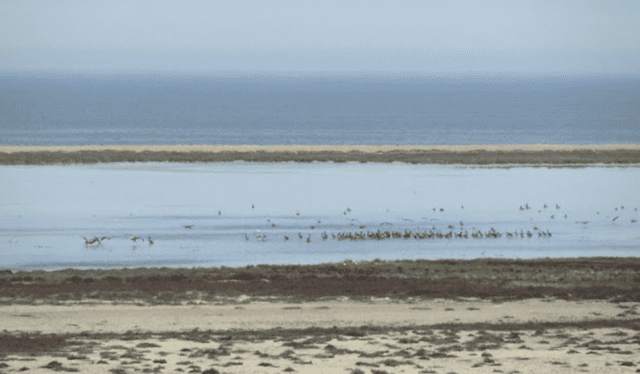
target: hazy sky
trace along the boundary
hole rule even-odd
[[[0,0],[0,69],[21,70],[186,70],[209,71],[225,70],[334,71],[413,71],[436,72],[479,71],[502,72],[555,72],[640,73],[640,1],[593,0],[573,1],[552,0],[514,1],[449,0],[445,1],[308,0],[152,1],[115,0],[96,1]]]

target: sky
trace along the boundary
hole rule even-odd
[[[232,0],[228,1],[204,0],[167,1],[99,0],[92,1],[2,0],[0,4],[0,69],[24,71],[60,70],[79,71],[292,71],[485,72],[499,72],[640,74],[640,0],[526,0],[512,1],[449,0],[445,1],[375,0],[356,1],[342,0]]]

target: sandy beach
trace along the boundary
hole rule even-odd
[[[4,372],[26,371],[40,373],[55,371],[104,373],[161,372],[226,373],[265,373],[288,372],[313,373],[345,372],[350,373],[571,373],[575,372],[614,373],[636,372],[638,364],[640,319],[636,318],[640,303],[611,303],[600,301],[569,301],[546,299],[535,299],[504,303],[493,303],[477,299],[459,300],[403,301],[379,299],[364,303],[341,298],[305,303],[283,303],[255,302],[240,296],[236,302],[177,306],[94,305],[26,306],[7,306],[0,308],[0,328],[4,329],[4,352],[0,356],[0,366]],[[47,346],[27,355],[23,349],[39,341]]]
[[[560,260],[410,261],[328,264],[305,266],[264,266],[236,268],[75,270],[18,272],[0,271],[0,371],[7,372],[25,371],[43,373],[54,371],[103,373],[165,372],[218,373],[439,373],[615,373],[636,372],[640,350],[640,304],[637,287],[637,259],[564,259]],[[534,276],[545,283],[513,281]],[[469,278],[485,277],[484,281],[465,282]]]
[[[631,164],[640,163],[640,144],[552,145],[537,144],[529,145],[515,145],[482,145],[398,146],[387,145],[379,146],[359,146],[295,145],[269,146],[245,145],[150,145],[40,146],[0,146],[0,164],[47,164],[70,163],[125,162],[228,162],[232,161],[267,162],[311,162],[315,161],[328,162],[400,162],[424,164],[470,164],[474,165],[503,164],[569,165],[594,164]]]

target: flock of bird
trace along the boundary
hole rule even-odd
[[[464,225],[461,221],[459,231],[455,230],[454,226],[448,225],[449,232],[444,233],[438,230],[434,227],[428,231],[419,231],[413,232],[409,230],[399,231],[390,231],[362,232],[341,232],[328,234],[326,231],[321,234],[321,240],[326,240],[331,239],[340,241],[347,240],[360,240],[371,239],[375,240],[396,239],[456,239],[468,239],[469,237],[477,239],[488,238],[498,238],[502,237],[511,238],[531,238],[537,235],[539,237],[552,237],[550,230],[541,230],[537,227],[533,227],[533,231],[515,230],[511,232],[507,231],[503,233],[497,231],[493,228],[486,232],[474,229],[470,233],[464,229]],[[104,236],[100,237],[95,236],[90,239],[83,237],[86,246],[101,245],[103,241],[111,239],[112,238]],[[256,239],[263,242],[267,240],[266,234],[257,229],[257,234]],[[306,238],[299,232],[297,236],[300,241],[313,242],[310,233]],[[145,238],[133,235],[128,235],[127,238],[134,242],[139,240],[144,242]],[[530,210],[531,208],[527,202],[525,205],[519,207],[520,211]],[[154,242],[149,235],[146,239],[149,245],[153,245]],[[283,236],[284,241],[288,241],[291,239],[288,234]],[[616,207],[614,211],[625,210],[625,206],[620,206],[620,208]],[[192,229],[194,225],[184,225],[184,229]],[[251,236],[244,234],[244,240],[249,241]],[[343,214],[351,213],[351,209],[347,207]],[[560,206],[555,203],[555,209],[559,210]],[[543,204],[543,209],[548,209],[547,204]],[[632,224],[638,221],[635,219],[631,219]],[[620,217],[616,216],[613,220],[614,222]],[[589,222],[588,221],[577,222],[585,224]],[[296,212],[296,216],[300,216],[300,212]],[[271,227],[277,227],[274,222]],[[442,207],[438,211],[445,211]],[[222,215],[220,210],[217,215]],[[252,210],[256,206],[252,204]],[[312,230],[316,226],[310,226]],[[439,209],[433,208],[434,212]],[[366,228],[361,225],[360,229]],[[564,217],[566,220],[567,216],[565,213]],[[460,207],[464,210],[464,205]],[[550,218],[555,218],[554,214]],[[321,224],[320,220],[317,224]]]
[[[368,232],[345,232],[331,233],[331,239],[340,241],[345,240],[353,240],[351,241],[370,239],[376,240],[395,239],[435,239],[451,239],[458,238],[463,239],[474,238],[478,239],[487,238],[498,238],[504,236],[508,238],[530,238],[537,235],[539,237],[552,237],[550,230],[543,231],[534,226],[532,233],[530,230],[524,232],[524,230],[500,233],[493,228],[484,233],[480,230],[472,230],[471,233],[461,228],[458,232],[451,230],[445,233],[438,231],[434,227],[429,231],[419,231],[413,232],[409,230],[399,231],[382,231],[378,230],[375,232],[366,231]],[[300,241],[313,242],[310,234],[305,238],[301,232],[296,235]],[[268,237],[263,233],[259,233],[255,238],[260,241],[266,241]],[[329,239],[329,234],[326,231],[321,234],[322,241]],[[291,240],[287,234],[283,236],[284,241]],[[250,236],[247,234],[244,235],[245,240],[250,241]]]
[[[530,210],[531,208],[528,204],[527,202],[524,206],[520,206],[519,209],[521,211]],[[626,208],[622,204],[619,208],[617,207],[614,208],[614,211],[622,211]],[[631,223],[636,223],[638,219],[632,218],[630,220]],[[617,216],[612,219],[612,222],[614,222],[621,217]],[[581,223],[585,224],[589,222],[587,221],[576,221],[576,223]],[[555,209],[559,211],[560,207],[556,202],[555,207]],[[548,207],[546,203],[543,205],[543,209],[547,209]],[[550,216],[551,219],[555,219],[555,213]],[[638,208],[636,206],[633,211],[637,212]],[[568,218],[567,214],[564,214],[564,218],[566,219]],[[542,213],[542,209],[541,211],[539,208],[538,213]],[[599,211],[595,214],[600,215]]]

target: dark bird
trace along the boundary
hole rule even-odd
[[[556,205],[556,209],[559,209],[560,207],[557,203]]]
[[[148,239],[149,245],[153,245],[154,243],[154,242],[149,235]]]
[[[95,237],[91,239],[90,240],[84,237],[83,238],[85,241],[85,245],[90,245],[96,243],[101,244],[99,238]]]
[[[543,208],[546,209],[547,208],[547,204],[544,204]]]
[[[289,237],[285,235],[284,238],[285,241],[289,240]]]
[[[185,225],[184,227],[187,229],[192,229],[193,226],[191,225]]]
[[[616,217],[612,219],[612,221],[616,221],[616,219],[620,218],[617,216]]]
[[[254,204],[252,204],[252,209],[254,209]]]

